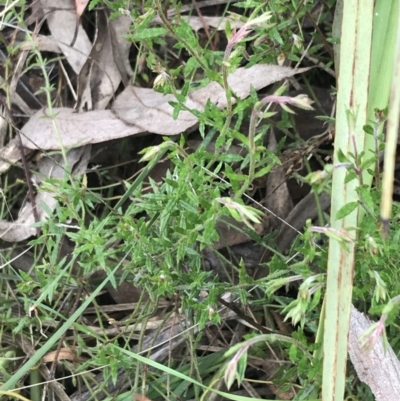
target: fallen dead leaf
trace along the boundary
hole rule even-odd
[[[67,108],[57,108],[53,110],[57,115],[55,119],[60,136],[62,139],[62,144],[60,143],[57,135],[53,130],[52,121],[46,114],[45,110],[38,111],[28,122],[22,130],[22,138],[23,146],[29,149],[52,149],[57,150],[64,146],[66,149],[81,146],[88,144],[98,143],[110,140],[134,135],[143,132],[139,127],[127,125],[116,117],[110,110],[99,110],[83,113],[76,113],[73,109]]]
[[[34,37],[30,40],[24,42],[20,45],[20,49],[24,51],[28,51],[32,50],[36,48],[41,51],[57,53],[61,53],[61,50],[56,40],[50,36],[39,35]]]
[[[228,77],[228,83],[236,95],[241,99],[243,99],[249,96],[251,86],[253,86],[256,91],[281,80],[309,70],[310,68],[293,69],[293,68],[282,66],[266,64],[261,64],[246,68],[239,68]],[[194,101],[203,104],[205,104],[207,100],[215,104],[220,108],[225,108],[227,103],[225,93],[221,86],[217,82],[213,82],[208,85],[190,94],[190,98]]]
[[[4,173],[10,168],[12,164],[18,162],[21,158],[21,152],[18,146],[17,138],[13,138],[5,147],[0,148],[0,174]],[[25,149],[25,155],[28,155],[33,151],[31,150]]]
[[[3,148],[7,133],[8,128],[8,124],[6,119],[5,116],[5,112],[4,110],[0,110],[0,148]]]
[[[170,95],[165,96],[151,89],[129,86],[117,98],[114,104],[113,113],[107,110],[82,113],[76,113],[71,109],[65,108],[55,109],[56,116],[55,120],[62,142],[59,141],[58,136],[54,131],[52,120],[46,116],[46,111],[42,110],[33,115],[22,130],[24,146],[30,149],[59,149],[63,146],[69,148],[102,142],[146,132],[151,132],[162,135],[176,135],[186,131],[197,124],[197,119],[190,111],[181,111],[176,119],[172,117],[173,109],[169,102],[175,100],[174,96]],[[306,71],[308,68],[294,69],[272,65],[256,65],[249,68],[240,68],[230,75],[228,81],[233,91],[242,99],[246,98],[250,93],[251,86],[258,90],[284,78]],[[224,90],[219,84],[212,82],[205,87],[190,93],[186,105],[189,109],[202,110],[209,99],[220,108],[226,107],[226,98]]]
[[[39,22],[42,18],[43,20],[44,15],[40,2],[40,0],[36,0],[31,2],[30,3],[28,7],[29,7],[31,12],[25,22],[27,27],[28,26],[29,26]]]
[[[277,229],[281,226],[282,222],[279,218],[283,219],[287,217],[294,207],[293,202],[288,189],[286,181],[287,181],[285,168],[282,166],[277,166],[267,175],[265,207],[276,215],[268,214],[267,219],[268,226],[273,229]],[[276,153],[277,149],[277,144],[274,132],[271,129],[269,140],[268,150],[273,153]]]
[[[153,401],[148,398],[142,395],[138,394],[134,394],[134,400],[137,401]]]
[[[224,216],[222,219],[217,222],[216,228],[218,232],[219,236],[219,240],[213,244],[213,249],[217,250],[251,241],[251,237],[245,233],[245,230],[248,229],[244,223],[239,222],[232,218]],[[259,235],[264,235],[264,229],[262,224],[254,224],[254,228],[255,232]]]
[[[89,1],[90,0],[74,0],[77,17],[80,18],[84,11]]]
[[[48,363],[46,362],[51,362],[55,361],[56,356],[57,357],[57,361],[64,360],[68,360],[72,362],[80,362],[84,360],[78,356],[75,351],[70,348],[62,348],[58,351],[54,351],[47,354],[43,357],[43,362]]]
[[[114,57],[114,61],[116,65],[121,76],[122,81],[125,87],[129,85],[129,80],[133,75],[133,71],[130,63],[129,56],[130,50],[132,43],[125,39],[125,35],[129,30],[132,23],[130,16],[123,16],[123,15],[116,18],[109,22],[111,28],[110,31],[111,38],[112,50]]]
[[[173,107],[169,105],[169,101],[177,101],[173,95],[164,95],[153,90],[154,89],[140,88],[129,86],[117,98],[113,107],[113,111],[118,118],[128,124],[133,124],[139,127],[142,132],[150,132],[162,135],[176,135],[181,133],[192,127],[197,123],[197,119],[191,112],[185,111],[181,111],[177,119],[172,118]],[[202,110],[202,105],[193,101],[189,98],[186,103],[186,106],[191,109]]]
[[[41,0],[42,9],[47,19],[47,23],[51,33],[68,62],[78,75],[90,52],[91,48],[91,43],[86,33],[81,25],[77,26],[77,16],[73,9],[69,1],[59,0]],[[74,38],[76,32],[76,39],[72,48],[70,45]]]
[[[105,10],[101,10],[96,13],[96,25],[97,33],[90,54],[80,72],[78,79],[78,96],[76,109],[79,111],[88,110],[104,110],[113,97],[121,81],[121,75],[115,61],[114,48],[116,46],[122,45],[122,41],[113,44],[111,31],[114,25],[109,22]],[[121,37],[128,32],[130,25],[124,24],[126,28],[125,32],[118,32]],[[123,52],[126,51],[125,46],[123,50],[119,48],[118,56],[122,57]],[[113,21],[115,25],[126,17],[120,17]],[[129,53],[129,46],[127,49]]]

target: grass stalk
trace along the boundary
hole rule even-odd
[[[396,151],[397,147],[400,107],[400,24],[397,24],[397,38],[395,48],[394,67],[393,71],[392,88],[390,99],[386,141],[384,163],[384,171],[382,187],[381,217],[384,236],[388,233],[390,215],[392,206],[392,198],[396,157]],[[397,21],[400,21],[400,7],[397,7]]]
[[[371,62],[370,79],[368,101],[368,118],[367,123],[374,126],[377,122],[376,114],[376,110],[384,110],[388,105],[389,98],[394,65],[393,56],[395,49],[396,35],[396,31],[399,24],[399,17],[400,0],[377,0],[375,7],[373,19],[373,33],[371,55],[372,53]],[[365,141],[366,159],[375,155],[377,151],[376,146],[379,142],[375,136],[367,135]],[[371,185],[373,176],[369,171],[363,171],[364,183]],[[383,124],[381,124],[378,130],[378,135],[382,133]]]
[[[337,166],[333,172],[331,218],[331,227],[346,236],[346,246],[336,239],[331,238],[329,244],[328,268],[325,310],[325,326],[323,348],[324,359],[323,364],[323,401],[342,401],[344,396],[346,373],[348,336],[351,304],[352,298],[352,287],[356,245],[356,228],[358,223],[359,205],[342,219],[336,219],[337,212],[346,205],[358,201],[357,186],[360,184],[356,178],[346,184],[347,169]],[[338,78],[338,88],[334,166],[338,165],[340,161],[338,155],[339,150],[348,157],[357,154],[364,148],[365,134],[363,128],[367,119],[368,82],[370,66],[370,52],[372,32],[373,4],[370,0],[349,0],[343,2],[343,17],[342,21],[340,67]]]

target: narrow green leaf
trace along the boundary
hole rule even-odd
[[[137,41],[142,40],[150,39],[162,36],[165,36],[168,31],[166,28],[160,27],[157,27],[153,28],[147,28],[133,35],[133,40]]]
[[[336,217],[337,220],[342,219],[347,216],[356,209],[359,203],[356,201],[354,202],[352,202],[348,203],[338,210]]]
[[[229,163],[235,162],[239,162],[243,160],[243,157],[239,155],[235,154],[222,154],[218,156],[218,160],[221,161],[223,161]]]

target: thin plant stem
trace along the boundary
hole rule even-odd
[[[236,195],[236,199],[241,197],[249,187],[254,178],[255,170],[255,150],[256,152],[255,141],[256,119],[259,111],[263,103],[259,102],[255,106],[252,112],[250,120],[249,131],[249,146],[248,144],[249,152],[249,171],[245,181],[238,193]]]
[[[221,131],[221,137],[225,137],[230,126],[232,118],[232,95],[229,87],[228,80],[228,68],[227,64],[229,56],[230,50],[228,54],[226,50],[222,67],[222,71],[223,83],[224,88],[227,102],[226,113],[226,117],[224,125]]]
[[[156,5],[160,18],[165,26],[171,33],[177,41],[183,44],[188,52],[194,57],[202,69],[209,75],[211,71],[201,58],[195,49],[182,37],[177,36],[173,27],[168,20],[168,19],[164,13],[162,5],[160,0],[155,0]]]
[[[319,222],[319,225],[323,226],[325,225],[324,220],[325,222],[324,215],[321,205],[320,198],[317,192],[315,191],[313,191],[316,204]],[[312,170],[308,160],[305,156],[304,158],[304,163],[307,169],[307,170],[309,174]]]

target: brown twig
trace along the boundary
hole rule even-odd
[[[200,10],[200,8],[196,0],[192,0],[192,2],[194,6],[202,24],[202,25],[208,39],[209,41],[211,38],[210,32],[208,28],[208,25],[204,19],[204,18]]]

